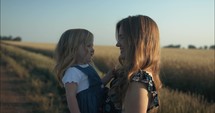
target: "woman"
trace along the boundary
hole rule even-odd
[[[158,96],[157,91],[161,87],[161,83],[159,77],[160,50],[159,39],[159,32],[157,24],[148,16],[136,15],[138,16],[130,16],[119,21],[116,26],[116,36],[117,42],[116,46],[120,48],[120,52],[119,61],[121,65],[118,69],[116,69],[114,73],[115,78],[112,82],[110,87],[109,96],[107,100],[111,100],[105,104],[104,110],[105,112],[132,113],[145,113],[150,111],[158,106],[159,106]],[[111,105],[112,102],[116,110],[108,109]]]

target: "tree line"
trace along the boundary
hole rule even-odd
[[[4,40],[17,41],[22,41],[22,38],[18,36],[17,37],[7,36],[0,36],[0,40]]]
[[[215,49],[215,43],[214,45],[208,46],[204,45],[206,46],[197,47],[193,45],[188,45],[188,47],[186,48],[191,49],[206,49],[204,50],[209,49]],[[181,45],[175,45],[171,44],[169,45],[162,47],[164,48],[182,48]]]
[[[0,40],[4,40],[17,41],[22,41],[22,38],[18,36],[17,37],[7,36],[0,36]],[[186,48],[191,49],[206,49],[204,50],[209,49],[215,49],[215,43],[214,45],[208,46],[204,46],[197,48],[196,46],[192,45],[188,45],[188,47]],[[171,44],[169,45],[162,47],[164,48],[181,48],[181,45],[175,45]]]

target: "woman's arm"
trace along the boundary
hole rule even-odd
[[[75,83],[66,83],[65,86],[67,100],[68,106],[71,113],[80,113],[79,106],[78,108],[78,103],[76,97],[76,92],[77,84]]]
[[[150,96],[147,90],[145,85],[141,83],[137,82],[131,82],[129,85],[125,98],[124,103],[125,113],[147,113],[148,103]]]

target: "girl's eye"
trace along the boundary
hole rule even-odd
[[[86,46],[88,47],[92,47],[94,45],[90,44],[88,45]]]

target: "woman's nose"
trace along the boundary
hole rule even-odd
[[[92,47],[91,52],[94,53],[94,48],[93,49]]]

